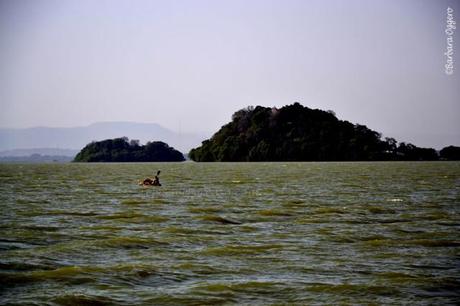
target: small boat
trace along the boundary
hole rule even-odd
[[[158,177],[161,171],[159,170],[155,176],[154,179],[150,178],[147,178],[142,181],[139,181],[139,185],[146,186],[161,186],[161,184]]]
[[[160,182],[154,179],[148,178],[144,179],[143,181],[139,181],[139,185],[148,186],[161,186],[161,183],[158,183]]]

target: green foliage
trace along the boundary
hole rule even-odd
[[[419,148],[412,144],[406,144],[404,142],[400,143],[397,149],[396,153],[399,157],[398,160],[438,160],[439,158],[437,153],[434,149],[430,148]]]
[[[84,147],[76,156],[74,160],[76,162],[160,162],[183,161],[185,160],[182,153],[167,145],[166,143],[158,141],[153,142],[149,142],[144,146],[140,145],[138,140],[130,140],[126,137],[122,138],[110,139],[97,142],[92,142]]]
[[[440,151],[440,156],[442,159],[449,160],[460,160],[460,147],[453,146],[449,146],[444,148]]]
[[[294,103],[278,109],[259,106],[245,108],[234,113],[231,122],[225,125],[208,140],[204,141],[200,147],[192,149],[189,154],[192,160],[205,162],[214,161],[353,161],[360,160],[364,161],[383,160],[438,160],[437,152],[433,149],[419,148],[411,144],[400,143],[398,147],[396,140],[392,138],[386,138],[382,140],[381,134],[370,129],[363,125],[355,124],[337,119],[333,111],[324,111],[305,107],[298,103]]]

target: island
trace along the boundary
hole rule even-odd
[[[176,150],[165,143],[160,141],[153,141],[141,146],[138,140],[130,140],[126,137],[122,137],[120,138],[110,139],[89,143],[76,155],[73,161],[76,162],[177,162],[184,161],[185,159],[182,153]]]
[[[399,143],[393,138],[382,138],[382,134],[368,128],[364,125],[354,124],[337,118],[334,112],[308,108],[297,102],[280,108],[257,106],[244,108],[234,113],[231,121],[220,128],[210,139],[203,141],[201,146],[193,149],[189,152],[189,156],[192,160],[201,162],[224,161],[400,161],[439,160],[438,152],[432,148],[421,148],[409,143],[403,142]],[[455,147],[442,151],[447,160],[455,156]]]
[[[440,154],[440,158],[444,160],[460,160],[460,147],[454,146],[451,145],[444,148],[439,152]]]

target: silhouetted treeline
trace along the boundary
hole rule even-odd
[[[444,148],[440,151],[440,156],[442,159],[449,160],[460,160],[460,147],[453,146],[449,146]]]
[[[399,143],[393,138],[382,139],[381,134],[370,129],[363,125],[355,124],[337,119],[333,112],[313,109],[295,103],[278,109],[259,106],[246,108],[238,111],[232,116],[232,121],[224,126],[208,140],[204,141],[201,146],[190,151],[189,156],[192,160],[205,162],[210,161],[366,161],[389,160],[438,160],[439,156],[435,150],[430,148],[419,148],[412,144]]]
[[[110,139],[97,142],[92,142],[84,147],[76,156],[74,160],[76,162],[162,162],[183,161],[185,160],[183,154],[163,142],[159,141],[149,142],[145,145],[140,145],[138,140],[130,140],[126,137],[122,138]]]

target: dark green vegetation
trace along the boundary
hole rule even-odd
[[[460,160],[460,147],[453,146],[449,146],[444,148],[440,151],[440,156],[442,159],[449,160]]]
[[[76,156],[74,160],[76,162],[162,162],[185,161],[184,156],[178,151],[164,143],[159,141],[149,142],[145,145],[140,145],[138,140],[130,140],[126,137],[122,138],[110,139],[97,142],[92,142],[84,147]]]
[[[420,148],[412,144],[398,143],[394,138],[387,138],[383,139],[381,134],[362,125],[352,123],[338,119],[332,111],[324,111],[305,107],[297,103],[277,109],[259,106],[246,108],[236,112],[232,117],[232,121],[224,126],[208,140],[204,141],[200,147],[191,150],[189,154],[190,158],[195,161],[340,161],[414,160],[435,160],[439,159],[437,152],[431,148]]]

